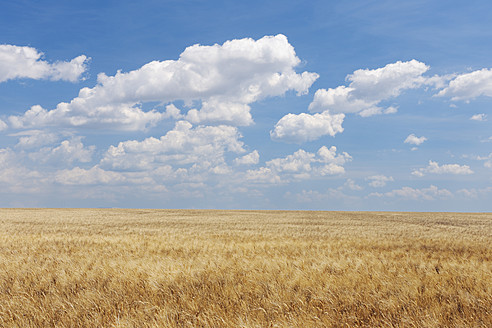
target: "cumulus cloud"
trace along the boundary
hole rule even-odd
[[[116,146],[110,146],[101,161],[101,167],[119,170],[149,170],[160,166],[173,164],[181,166],[183,171],[202,169],[206,172],[221,173],[226,168],[224,156],[225,152],[244,153],[243,144],[239,139],[241,136],[236,127],[222,125],[216,126],[200,126],[193,128],[191,123],[184,121],[178,121],[173,129],[160,138],[149,137],[141,141],[133,140],[121,142]],[[192,168],[183,168],[190,165]]]
[[[87,147],[82,143],[83,136],[73,136],[69,139],[64,140],[60,143],[57,143],[61,136],[56,133],[43,130],[27,130],[11,134],[8,136],[19,137],[18,142],[15,147],[16,150],[20,150],[19,154],[25,155],[31,160],[39,164],[48,164],[52,165],[71,164],[74,162],[79,162],[86,163],[91,161],[96,147],[92,145]]]
[[[343,174],[345,171],[343,165],[352,158],[347,152],[337,153],[337,148],[333,146],[329,148],[322,146],[316,154],[300,149],[294,153],[283,158],[276,158],[266,162],[266,165],[255,170],[248,170],[246,174],[246,180],[253,182],[268,183],[273,183],[288,182],[294,180],[300,180],[309,179],[316,176],[321,176]]]
[[[51,144],[58,140],[57,134],[51,132],[40,130],[28,130],[16,133],[9,134],[9,136],[19,137],[19,140],[16,146],[17,148],[26,149],[30,149],[40,147],[46,145]]]
[[[0,149],[0,190],[5,192],[20,193],[38,193],[42,191],[41,185],[47,182],[45,175],[37,170],[30,169],[24,166],[19,159],[19,156],[16,152],[9,148]]]
[[[427,140],[427,138],[423,136],[419,137],[415,136],[414,134],[410,134],[405,140],[404,143],[412,144],[417,146],[420,145]]]
[[[312,169],[311,165],[316,155],[305,151],[301,149],[290,155],[289,155],[284,158],[277,158],[267,162],[267,166],[277,172],[287,172],[296,174],[300,174],[311,171]]]
[[[37,151],[28,154],[30,159],[39,163],[49,163],[53,164],[62,163],[69,164],[76,162],[86,163],[91,161],[96,147],[94,145],[87,147],[82,143],[82,137],[75,137],[71,139],[62,141],[57,147],[43,147]]]
[[[471,117],[470,116],[470,120],[481,121],[486,121],[487,119],[487,115],[482,113],[483,114],[476,114]]]
[[[466,188],[458,190],[456,193],[461,195],[467,198],[471,198],[488,197],[488,193],[492,192],[492,187],[488,187],[486,188],[472,188],[466,189]]]
[[[309,106],[310,112],[321,112],[328,111],[331,113],[357,113],[365,117],[378,114],[387,113],[395,113],[398,108],[391,106],[384,108],[379,106],[382,101],[397,97],[406,89],[415,89],[425,84],[436,83],[422,75],[430,68],[423,63],[415,60],[404,62],[399,61],[377,69],[360,69],[347,76],[346,80],[351,83],[347,86],[338,86],[337,88],[321,89],[316,91],[313,102]]]
[[[0,168],[5,168],[8,164],[12,162],[15,157],[15,152],[11,150],[13,149],[7,148],[4,148],[0,149]]]
[[[235,159],[235,161],[234,161],[236,165],[249,165],[258,164],[259,162],[259,158],[260,158],[259,154],[257,150],[254,150],[254,151],[240,158]]]
[[[109,171],[106,171],[97,166],[95,166],[89,169],[85,169],[78,167],[71,169],[67,169],[58,171],[55,176],[55,182],[66,185],[83,185],[106,184],[114,184],[126,181],[125,178],[121,173]]]
[[[387,114],[392,114],[397,112],[397,107],[394,106],[390,106],[386,108],[385,109],[380,107],[371,107],[363,110],[358,113],[361,117],[368,117],[376,115]]]
[[[430,187],[426,188],[419,189],[415,189],[410,187],[404,187],[400,189],[396,189],[389,192],[383,193],[372,193],[368,196],[379,197],[384,197],[399,198],[415,200],[427,200],[429,201],[434,200],[437,198],[443,199],[451,197],[452,193],[446,189],[440,189],[432,184]]]
[[[36,79],[63,80],[73,82],[78,81],[87,68],[88,59],[85,55],[81,55],[68,62],[60,62],[50,63],[42,59],[44,54],[34,48],[25,46],[5,45],[0,45],[0,82],[4,82],[13,79],[25,78]]]
[[[195,124],[206,122],[225,123],[232,125],[248,125],[253,122],[250,112],[250,104],[264,98],[282,95],[291,90],[296,91],[298,95],[304,94],[318,77],[316,73],[305,72],[298,74],[294,69],[301,61],[284,35],[265,36],[257,41],[249,38],[228,41],[221,45],[216,44],[212,46],[194,45],[185,49],[178,60],[153,61],[136,70],[125,73],[119,71],[114,77],[102,73],[98,75],[98,82],[95,87],[81,89],[78,96],[68,103],[60,103],[54,110],[47,110],[39,106],[34,106],[22,116],[12,116],[8,119],[14,128],[33,127],[48,125],[89,126],[103,126],[115,129],[138,130],[151,126],[166,117],[183,118]],[[186,108],[167,107],[166,112],[162,113],[156,110],[144,111],[141,105],[148,102],[169,103],[180,100],[185,102],[188,112],[181,114]]]
[[[349,180],[348,178],[344,184],[344,186],[351,190],[358,191],[362,190],[363,188],[355,183],[355,181],[349,178]]]
[[[342,124],[345,116],[344,114],[331,114],[327,111],[323,112],[324,113],[311,115],[306,113],[297,114],[288,114],[281,118],[270,133],[271,138],[275,140],[279,140],[287,142],[298,143],[315,140],[325,135],[335,136],[335,134],[343,132]]]
[[[429,161],[429,165],[425,168],[421,168],[412,172],[413,175],[420,177],[424,176],[426,173],[441,174],[448,174],[465,175],[474,173],[468,165],[450,164],[445,164],[440,166],[437,162]]]
[[[48,192],[56,177],[56,168],[69,166],[75,162],[87,163],[91,161],[95,146],[85,147],[81,141],[82,137],[74,137],[63,141],[57,145],[44,147],[37,149],[32,145],[39,143],[36,140],[26,141],[21,137],[21,144],[16,145],[16,149],[6,148],[0,150],[0,189],[5,192],[20,193],[37,193]],[[38,136],[43,136],[42,131],[28,131],[23,135]]]
[[[492,69],[487,69],[483,69],[459,75],[449,82],[449,85],[440,91],[437,95],[449,97],[454,101],[475,99],[480,96],[492,97]]]
[[[118,104],[114,106],[101,107],[83,108],[79,111],[74,109],[77,106],[72,106],[73,100],[71,104],[63,103],[59,104],[55,110],[49,111],[38,105],[33,106],[21,116],[10,116],[9,119],[12,127],[18,129],[22,128],[41,127],[45,126],[100,127],[111,128],[123,130],[141,130],[154,125],[163,118],[163,115],[155,110],[145,112],[138,106],[134,107],[130,107],[124,104]]]
[[[373,187],[377,188],[386,186],[386,183],[389,182],[394,181],[393,177],[388,177],[384,175],[373,175],[375,176],[370,176],[365,179],[371,182],[368,183],[368,184]]]

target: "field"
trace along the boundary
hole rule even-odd
[[[492,214],[347,212],[158,210],[80,209],[0,209],[0,327],[492,327]]]

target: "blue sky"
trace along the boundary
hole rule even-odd
[[[492,4],[488,1],[266,1],[88,1],[82,2],[36,1],[0,1],[0,205],[4,207],[114,207],[369,210],[435,211],[492,211],[492,61]]]

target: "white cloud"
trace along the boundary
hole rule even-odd
[[[267,162],[267,166],[277,172],[284,172],[297,173],[295,174],[311,171],[312,169],[311,164],[314,160],[316,155],[305,151],[301,149],[290,155],[289,155],[284,158],[277,158]]]
[[[461,195],[467,198],[476,198],[478,197],[478,193],[476,189],[472,188],[473,189],[468,189],[464,188],[457,191],[456,193]]]
[[[425,174],[421,171],[424,169],[418,169],[420,170],[416,170],[412,171],[412,175],[419,177],[423,177]]]
[[[489,187],[485,188],[479,188],[481,189],[472,188],[466,189],[466,188],[458,190],[456,194],[460,194],[463,196],[468,198],[472,198],[487,197],[488,193],[492,192],[492,187]]]
[[[273,184],[282,183],[281,177],[273,170],[271,168],[265,167],[260,167],[260,168],[253,170],[248,170],[245,175],[245,180],[251,182],[256,183],[260,183]]]
[[[47,182],[46,176],[37,170],[32,170],[24,166],[19,160],[18,154],[9,148],[0,149],[0,190],[4,192],[21,193],[37,193],[42,192],[42,184]]]
[[[388,177],[384,175],[373,175],[375,176],[370,176],[365,179],[370,181],[368,184],[373,187],[377,188],[378,187],[382,187],[386,186],[386,183],[389,182],[394,181],[393,177]]]
[[[383,99],[387,99],[399,96],[402,91],[406,89],[413,89],[418,87],[426,81],[422,76],[430,67],[416,60],[413,60],[405,62],[399,61],[395,63],[389,64],[382,68],[372,70],[368,69],[360,69],[347,77],[347,81],[351,81],[350,87],[354,89],[353,96],[360,99],[368,99],[374,101],[379,101]]]
[[[4,168],[8,166],[8,164],[12,162],[15,157],[15,152],[11,150],[13,149],[7,148],[4,148],[0,149],[0,168]]]
[[[294,153],[283,158],[276,158],[266,162],[265,166],[255,170],[248,170],[246,174],[246,180],[253,182],[268,183],[273,183],[288,182],[294,180],[303,180],[318,176],[334,175],[341,174],[345,172],[343,165],[353,158],[345,152],[338,154],[335,145],[329,148],[322,146],[316,154],[304,151],[302,148]]]
[[[425,175],[425,173],[444,174],[450,174],[465,175],[474,173],[468,165],[450,164],[446,164],[439,166],[438,162],[430,161],[428,167],[418,169],[413,171],[412,174],[416,176],[421,177]]]
[[[183,121],[178,121],[173,129],[158,139],[153,137],[147,138],[142,141],[133,140],[121,142],[116,146],[111,146],[105,154],[101,162],[102,167],[120,170],[147,170],[168,164],[178,165],[182,167],[193,166],[184,170],[192,169],[218,173],[225,167],[224,153],[228,151],[235,153],[244,153],[243,144],[239,139],[241,136],[236,127],[222,125],[218,126],[200,126],[193,128],[189,122]]]
[[[50,187],[56,179],[56,167],[69,165],[76,161],[81,162],[90,162],[95,146],[85,147],[81,142],[81,137],[75,137],[69,140],[65,140],[55,147],[44,147],[39,150],[32,152],[31,145],[17,146],[20,150],[13,150],[9,148],[0,149],[0,190],[17,194],[28,193],[50,193]],[[26,131],[26,134],[37,135],[38,131]],[[48,164],[46,167],[42,164]]]
[[[8,126],[4,121],[0,119],[0,131],[6,130],[8,127]]]
[[[410,134],[405,140],[404,143],[407,143],[415,145],[420,145],[427,140],[427,138],[423,136],[419,137],[415,136],[414,134]]]
[[[234,161],[236,165],[249,165],[258,164],[259,162],[259,158],[260,158],[259,154],[257,150],[254,150],[254,151],[240,158],[235,159]]]
[[[50,144],[58,140],[59,137],[55,134],[47,131],[39,130],[29,130],[20,132],[17,133],[9,134],[9,136],[18,136],[19,140],[16,147],[24,149],[31,149]]]
[[[29,153],[29,158],[34,161],[41,163],[61,163],[70,164],[77,161],[77,162],[86,163],[92,161],[92,156],[95,150],[95,146],[85,147],[82,141],[82,137],[74,137],[73,139],[62,141],[58,147],[44,147],[35,152]]]
[[[324,163],[332,163],[342,165],[346,163],[347,162],[352,160],[352,158],[349,154],[345,152],[338,154],[336,153],[337,149],[334,145],[329,148],[323,146],[318,150],[317,154],[319,158],[319,162]]]
[[[78,167],[56,171],[54,179],[57,183],[68,185],[94,185],[98,184],[113,185],[137,186],[142,192],[146,190],[150,192],[168,192],[173,185],[173,190],[192,186],[200,186],[214,189],[214,183],[223,180],[225,176],[232,178],[235,173],[227,163],[226,158],[227,152],[236,153],[244,153],[243,144],[239,139],[241,137],[236,127],[220,125],[216,126],[202,126],[194,127],[187,121],[178,121],[173,129],[160,138],[149,137],[140,141],[132,140],[121,142],[116,146],[110,146],[103,156],[98,165],[88,169]],[[62,143],[59,147],[38,152],[37,156],[41,158],[44,153],[53,156],[68,153],[66,149],[73,149],[71,153],[80,163],[91,158],[93,148],[85,147],[78,139],[69,144]],[[236,164],[253,164],[259,162],[259,155],[256,150],[236,160]]]
[[[163,114],[153,110],[145,113],[138,105],[133,107],[127,104],[121,104],[93,107],[83,107],[76,109],[79,98],[75,98],[70,104],[66,103],[60,103],[56,109],[49,111],[38,105],[33,106],[21,116],[9,116],[10,126],[17,129],[24,128],[52,126],[68,126],[79,127],[83,126],[94,127],[101,127],[124,130],[141,130],[154,125],[163,118]]]
[[[383,113],[386,114],[393,114],[398,112],[398,107],[396,106],[390,106],[386,108]]]
[[[0,170],[0,186],[3,185],[1,188],[2,192],[8,192],[24,194],[25,193],[38,193],[46,192],[43,187],[45,186],[46,180],[43,173],[37,170],[32,170],[23,166],[11,166]]]
[[[347,86],[339,86],[334,89],[320,89],[316,91],[313,102],[309,106],[310,112],[321,112],[328,111],[331,113],[358,113],[362,116],[368,116],[385,113],[395,113],[397,109],[394,105],[387,108],[383,108],[378,105],[383,101],[399,96],[403,90],[417,88],[425,84],[434,83],[434,81],[422,76],[430,67],[421,62],[414,60],[405,62],[400,61],[384,66],[386,67],[371,70],[367,69],[360,69],[347,76],[346,80],[351,83]]]
[[[42,59],[43,53],[38,52],[35,48],[24,46],[7,45],[0,45],[0,82],[15,79],[24,78],[37,79],[64,80],[72,82],[76,82],[87,69],[88,58],[84,55],[79,56],[73,59],[69,62],[56,62],[51,64]]]
[[[221,45],[216,44],[212,46],[194,45],[185,49],[178,60],[153,61],[136,70],[127,73],[119,72],[113,76],[108,76],[103,73],[98,75],[98,83],[95,87],[81,89],[78,96],[69,103],[61,103],[54,109],[49,111],[39,106],[34,106],[22,116],[10,116],[10,122],[14,128],[33,127],[48,125],[89,126],[104,126],[113,129],[139,130],[152,125],[165,117],[184,118],[196,124],[204,122],[226,123],[230,125],[248,125],[253,122],[250,112],[250,104],[263,98],[282,95],[291,90],[304,95],[319,76],[315,73],[304,72],[300,75],[293,70],[301,61],[284,35],[264,37],[256,41],[248,38],[228,41]],[[179,109],[167,107],[166,112],[162,113],[155,110],[144,112],[140,105],[149,102],[168,103],[181,100],[189,107],[201,103],[201,108],[192,108],[185,114],[181,114]]]
[[[166,109],[162,116],[164,118],[172,118],[177,120],[179,119],[183,119],[184,117],[181,113],[181,112],[174,104],[170,104],[166,106]]]
[[[359,112],[358,114],[362,117],[368,117],[376,115],[387,114],[392,114],[398,112],[397,107],[393,106],[389,106],[388,108],[384,109],[380,107],[370,107]]]
[[[480,96],[485,96],[492,97],[492,69],[487,69],[483,69],[459,75],[450,82],[448,86],[440,91],[436,96],[444,96],[451,97],[451,100],[455,101],[462,100],[468,100],[476,98]]]
[[[351,190],[358,191],[362,190],[363,188],[355,183],[355,181],[349,178],[349,180],[348,178],[344,184],[344,186]]]
[[[298,143],[315,140],[325,135],[335,136],[335,134],[343,132],[342,124],[345,116],[344,114],[336,114],[332,115],[327,111],[320,114],[311,115],[306,113],[302,113],[298,115],[292,114],[287,114],[279,120],[275,126],[273,131],[270,131],[270,135],[272,139],[288,142]]]
[[[404,187],[400,189],[396,189],[389,192],[383,193],[372,193],[368,196],[381,197],[387,197],[408,199],[415,200],[434,200],[438,198],[444,199],[452,196],[452,194],[449,190],[445,189],[440,189],[432,184],[429,188],[416,189],[409,187]]]
[[[483,114],[476,114],[471,117],[470,116],[470,120],[481,121],[487,121],[487,115],[482,113]]]

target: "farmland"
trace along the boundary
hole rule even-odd
[[[0,327],[376,327],[492,327],[492,214],[470,213],[432,213],[179,210],[71,209],[0,209]]]

